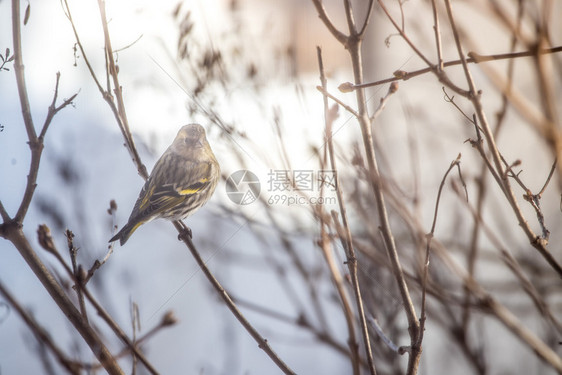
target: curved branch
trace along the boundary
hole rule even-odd
[[[313,3],[318,13],[319,17],[330,32],[341,44],[346,45],[348,37],[343,33],[337,29],[328,16],[323,4],[321,0],[313,0]]]
[[[60,285],[38,257],[29,243],[22,230],[23,222],[32,199],[35,189],[41,155],[43,147],[43,137],[52,119],[56,113],[70,103],[74,96],[69,101],[56,108],[55,105],[58,89],[59,76],[57,74],[57,81],[54,98],[41,133],[41,137],[37,137],[32,118],[27,93],[24,72],[21,43],[20,12],[20,4],[19,0],[12,0],[12,19],[14,50],[14,67],[24,123],[28,134],[28,141],[31,151],[30,171],[25,192],[20,206],[14,219],[5,222],[2,226],[2,236],[13,243],[36,276],[59,307],[83,338],[106,371],[111,374],[123,374],[118,364],[96,333],[84,319],[65,293]],[[5,221],[8,215],[2,207],[2,215]]]
[[[352,364],[354,374],[360,374],[358,345],[355,332],[353,311],[347,295],[341,275],[333,259],[331,248],[331,243],[326,232],[327,225],[325,218],[326,214],[322,208],[318,208],[317,214],[320,219],[320,245],[341,301],[349,335],[348,342]],[[324,93],[323,100],[325,123],[325,144],[328,144],[328,151],[330,155],[330,159],[335,161],[332,138],[333,136],[332,127],[333,123],[337,117],[337,111],[338,107],[335,105],[331,111],[328,106],[327,80],[325,74],[321,48],[317,46],[317,56],[320,74],[321,86],[317,87]],[[351,258],[355,259],[355,263],[349,266],[350,272],[353,271],[352,276],[355,295],[360,295],[359,285],[357,281],[357,267],[355,254],[348,254],[348,261]],[[363,337],[367,348],[369,367],[374,366],[373,361],[368,332],[365,324],[362,328]],[[343,201],[337,180],[335,185],[338,189],[338,200],[342,199],[340,202],[340,210],[344,216]],[[365,317],[364,310],[361,299],[359,297],[358,305],[362,321]],[[336,231],[339,232],[339,223],[334,216],[334,223],[336,226]],[[323,165],[327,163],[326,149],[325,148]],[[332,169],[335,170],[335,164],[332,164]],[[342,243],[345,245],[343,240],[344,236],[342,234]],[[350,228],[346,225],[348,233]],[[347,222],[347,218],[345,218],[345,225]],[[323,184],[321,192],[323,193]]]
[[[6,237],[18,250],[23,258],[45,288],[51,297],[89,346],[95,356],[108,373],[112,375],[122,375],[123,372],[110,352],[95,331],[85,320],[70,300],[62,288],[45,266],[32,248],[19,225],[13,222],[7,230]]]
[[[371,18],[372,13],[374,6],[374,0],[369,0],[369,3],[368,10],[365,17],[366,17],[362,26],[359,32],[358,33],[358,37],[361,38],[364,36],[367,27]]]
[[[211,272],[201,257],[198,251],[191,240],[190,231],[182,221],[174,221],[173,224],[179,233],[178,238],[184,242],[189,249],[192,255],[207,278],[227,306],[236,318],[253,338],[258,343],[258,347],[264,351],[285,374],[295,374],[274,351],[270,346],[267,339],[263,338],[255,328],[251,325],[238,308],[224,288]]]
[[[79,375],[81,364],[75,362],[69,359],[63,351],[58,347],[49,334],[35,319],[16,299],[0,281],[0,293],[17,312],[21,318],[31,330],[35,336],[51,350],[59,363],[71,374],[75,375]]]
[[[481,126],[496,170],[499,176],[505,176],[505,171],[502,163],[501,156],[497,147],[494,136],[483,109],[480,96],[477,92],[476,87],[463,52],[457,27],[456,27],[451,5],[450,0],[445,0],[447,11],[454,37],[457,50],[463,66],[467,83],[469,86],[470,94],[468,98],[472,103]],[[502,178],[500,182],[500,186],[520,225],[533,247],[537,250],[549,265],[562,277],[562,267],[546,247],[548,241],[536,235],[525,218],[518,203],[508,178]]]

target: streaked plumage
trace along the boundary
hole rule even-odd
[[[119,240],[123,246],[135,230],[141,225],[156,218],[165,218],[171,220],[180,220],[191,215],[208,201],[215,189],[220,177],[220,167],[206,139],[204,127],[197,124],[189,124],[181,128],[172,144],[158,160],[140,193],[127,223],[109,242]]]

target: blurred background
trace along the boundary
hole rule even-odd
[[[108,25],[132,134],[142,159],[149,171],[183,124],[201,122],[222,169],[223,178],[209,204],[184,222],[193,230],[193,240],[207,264],[249,320],[296,373],[351,374],[348,328],[326,255],[320,248],[321,225],[318,212],[340,211],[333,184],[320,188],[319,177],[333,169],[321,160],[326,148],[323,96],[316,88],[320,83],[316,46],[321,47],[329,92],[351,108],[357,107],[355,94],[338,92],[339,84],[354,80],[349,55],[320,19],[312,1],[192,0],[184,1],[107,1]],[[460,176],[454,171],[444,185],[432,248],[426,327],[419,373],[494,374],[554,374],[557,370],[543,361],[477,297],[466,291],[467,274],[560,357],[562,290],[560,275],[540,256],[518,224],[514,212],[469,140],[476,140],[472,105],[451,92],[431,72],[401,82],[371,127],[388,205],[390,221],[414,304],[419,315],[425,236],[431,229],[438,190],[447,169],[460,153],[469,206],[478,210],[483,220],[475,222],[463,196],[452,191],[451,180],[460,186]],[[80,264],[87,268],[105,257],[115,227],[124,225],[143,184],[130,157],[112,113],[94,83],[60,1],[20,3],[31,10],[22,31],[23,57],[32,113],[37,127],[41,127],[54,94],[56,73],[60,71],[59,101],[78,93],[74,103],[57,114],[47,133],[36,192],[23,229],[42,259],[72,295],[71,283],[60,264],[37,244],[37,225],[47,224],[61,253],[67,259],[65,229],[72,230]],[[173,311],[179,322],[147,339],[141,348],[161,374],[272,374],[281,372],[259,348],[218,297],[169,223],[158,219],[139,228],[124,247],[118,247],[88,283],[89,289],[127,334],[141,336],[157,326],[167,311]],[[545,114],[544,103],[550,98],[560,112],[562,58],[559,52],[546,56],[550,91],[545,91],[533,56],[470,65],[488,119],[495,129],[497,147],[523,185],[510,178],[524,217],[539,236],[548,231],[548,249],[559,263],[562,259],[561,175],[555,166],[556,150],[520,107],[505,98],[494,77],[504,77],[527,106]],[[382,239],[377,211],[368,180],[361,131],[355,117],[341,106],[332,130],[338,171],[358,258],[359,278],[367,315],[376,318],[383,332],[398,346],[410,344],[403,307]],[[453,3],[465,50],[487,55],[529,50],[541,40],[546,48],[562,45],[561,3],[517,1],[500,4],[483,1]],[[95,364],[95,358],[10,242],[1,240],[0,280],[72,359]],[[10,215],[14,215],[23,197],[30,158],[12,64],[7,62],[0,74],[0,200]],[[362,48],[364,82],[373,82],[426,67],[375,3]],[[0,374],[64,373],[54,357],[0,296]],[[437,62],[431,1],[384,2],[411,40],[433,63]],[[87,58],[104,88],[106,79],[103,30],[96,1],[68,3]],[[408,356],[398,354],[370,327],[374,358],[379,374],[405,373]],[[11,2],[0,0],[0,53],[13,52]],[[459,59],[443,4],[439,4],[444,61]],[[352,297],[345,254],[336,230],[330,227],[331,253]],[[241,204],[232,200],[232,191],[247,193],[255,180],[228,180],[238,170],[252,171],[259,183],[259,197],[250,197]],[[325,8],[337,29],[348,34],[343,1],[325,1]],[[388,83],[366,89],[367,105],[372,115],[389,88]],[[93,325],[116,354],[123,346],[101,320]],[[452,82],[467,89],[461,65],[446,68]],[[118,360],[127,373],[148,373],[126,355]],[[541,225],[535,208],[523,197],[526,188],[540,196]],[[357,23],[364,22],[368,2],[352,2]],[[297,175],[312,183],[305,188],[296,186]],[[108,214],[111,199],[117,203],[117,211]],[[518,265],[506,262],[505,250]],[[368,373],[362,357],[361,373]]]

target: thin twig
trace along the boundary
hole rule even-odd
[[[350,351],[353,369],[353,374],[360,375],[358,344],[355,336],[354,319],[352,310],[346,294],[341,275],[333,260],[330,243],[332,242],[327,239],[326,227],[324,217],[324,209],[318,208],[321,223],[321,236],[320,238],[322,250],[341,300],[349,336],[348,343]],[[333,152],[332,131],[332,127],[333,123],[337,117],[337,105],[330,110],[328,106],[328,96],[326,91],[327,83],[324,68],[321,49],[317,46],[317,57],[319,66],[321,86],[322,92],[326,94],[323,96],[325,127],[325,144],[328,144],[328,148],[324,148],[326,159],[329,152],[331,160],[334,158]],[[355,280],[357,279],[357,270],[355,267]],[[324,184],[322,184],[321,197],[324,189]],[[340,187],[336,179],[336,188]],[[333,163],[331,169],[336,170]],[[327,163],[327,159],[322,162]],[[341,195],[341,190],[337,192]],[[369,339],[367,335],[367,345]],[[339,204],[341,209],[342,203]],[[358,282],[357,287],[359,288]]]
[[[368,166],[369,180],[375,200],[380,224],[380,228],[391,263],[395,279],[399,289],[408,323],[408,329],[410,336],[412,348],[408,361],[408,374],[414,374],[417,370],[421,354],[421,347],[417,347],[419,331],[419,324],[406,282],[389,222],[382,185],[382,181],[375,152],[370,120],[366,104],[365,89],[355,90],[357,106],[358,120],[360,125]],[[344,46],[349,53],[351,58],[355,85],[363,83],[362,58],[361,50],[362,39],[358,33],[353,17],[350,2],[346,0],[344,2],[348,24],[349,36],[343,37],[334,35]],[[326,20],[329,18],[321,15],[321,19]],[[327,24],[328,30],[332,31],[331,27]],[[375,371],[373,366],[370,371]],[[315,4],[319,2],[314,0]],[[430,66],[429,61],[425,59]]]
[[[108,65],[113,62],[112,68],[107,71],[108,90],[105,90],[101,84],[90,63],[78,34],[67,0],[64,0],[64,6],[66,15],[71,25],[78,45],[91,76],[95,83],[103,98],[109,106],[116,120],[124,138],[126,147],[136,167],[139,174],[146,180],[148,173],[145,166],[141,162],[131,134],[129,128],[121,94],[121,87],[118,80],[117,71],[112,58],[113,52],[111,49],[111,43],[107,29],[107,21],[105,15],[105,4],[100,0],[98,3],[100,10],[100,16],[102,19],[102,26],[104,30],[105,49],[104,50]],[[109,90],[109,80],[110,74],[115,85],[114,89],[118,104],[114,103],[114,97]]]
[[[125,139],[128,150],[133,157],[133,161],[141,177],[145,180],[149,177],[144,165],[141,161],[132,138],[126,119],[124,104],[121,92],[121,87],[118,80],[117,71],[113,59],[113,53],[109,33],[107,29],[107,20],[105,12],[105,6],[103,0],[99,0],[98,3],[104,33],[105,45],[105,54],[107,58],[108,71],[107,78],[111,77],[114,84],[114,92],[117,98],[118,107],[116,107],[109,92],[102,89],[92,69],[90,72],[99,88],[102,95],[112,110]],[[194,257],[201,268],[212,284],[223,298],[230,309],[251,335],[255,338],[259,345],[274,361],[285,373],[290,374],[294,373],[272,350],[266,340],[262,338],[259,334],[242,315],[221,286],[206,266],[190,239],[183,233],[186,233],[186,227],[180,222],[173,222],[183,240],[191,251]],[[83,48],[75,31],[76,38],[82,52]],[[125,341],[129,339],[124,335],[118,335]],[[66,9],[69,15],[70,12],[65,0]],[[142,358],[140,353],[134,352],[138,357]],[[69,17],[74,30],[73,20]],[[114,330],[118,329],[115,325]]]
[[[553,163],[549,174],[543,186],[540,191],[537,195],[539,198],[543,196],[542,195],[547,187],[552,177],[555,170],[556,170],[557,161],[556,157]]]
[[[456,261],[449,252],[442,249],[437,253],[445,265],[461,279],[466,287],[469,289],[476,300],[478,308],[495,316],[504,326],[530,348],[543,360],[554,368],[558,373],[562,374],[562,358],[551,348],[544,342],[510,311],[485,290],[474,278],[470,277],[466,272]]]
[[[381,8],[386,15],[388,19],[392,22],[395,29],[399,32],[403,39],[407,42],[410,47],[429,67],[433,67],[433,64],[431,62],[417,47],[407,36],[405,32],[403,27],[400,27],[396,21],[391,16],[382,0],[377,0]]]
[[[123,343],[129,347],[132,352],[143,364],[149,373],[154,375],[158,375],[158,371],[154,367],[137,347],[133,341],[131,341],[121,328],[93,296],[87,288],[84,288],[83,291],[85,297],[92,305],[98,314],[107,324],[116,335]]]
[[[239,298],[240,297],[232,297],[236,304],[244,308],[251,310],[264,316],[286,324],[288,324],[307,329],[313,336],[321,342],[333,348],[337,352],[348,358],[352,355],[349,351],[349,348],[338,342],[326,332],[319,329],[310,323],[311,322],[302,315],[300,315],[296,318],[283,313],[270,307],[262,306],[256,304],[250,301]],[[366,366],[363,360],[361,364]]]
[[[356,117],[360,116],[358,114],[353,108],[346,104],[336,97],[328,92],[327,89],[321,86],[317,86],[317,90],[319,91],[325,96],[331,99],[341,106],[349,112],[354,116]]]
[[[370,122],[372,123],[377,119],[384,109],[391,95],[397,92],[398,90],[398,84],[397,82],[393,82],[389,87],[387,92],[384,97],[380,99],[378,107],[375,110],[373,114],[370,118]]]
[[[82,312],[82,318],[87,322],[86,316],[84,312],[86,307],[83,304],[83,297],[86,297],[99,315],[125,344],[129,346],[132,352],[140,357],[141,361],[146,367],[149,372],[156,375],[158,373],[143,355],[136,352],[137,350],[134,344],[105,310],[86,288],[86,284],[81,266],[74,265],[76,248],[74,246],[72,240],[73,234],[68,230],[66,234],[70,253],[73,260],[73,268],[77,271],[73,271],[62,257],[57,249],[51,236],[49,228],[45,225],[40,225],[38,229],[38,239],[41,246],[50,253],[54,255],[59,262],[63,267],[70,278],[75,284],[74,288],[80,293],[81,297],[80,305]]]
[[[110,352],[92,328],[84,319],[69,299],[58,282],[54,278],[52,273],[48,271],[29,243],[22,230],[23,222],[30,204],[36,186],[36,182],[43,145],[42,140],[37,137],[32,118],[28,99],[24,73],[21,40],[20,11],[20,4],[19,0],[12,0],[12,21],[14,52],[14,67],[24,123],[28,136],[28,141],[31,151],[30,170],[24,196],[14,220],[4,223],[2,235],[14,245],[50,295],[84,339],[96,357],[104,367],[109,374],[122,374],[122,371]],[[42,127],[45,131],[51,120]]]
[[[341,44],[345,45],[347,42],[347,36],[336,28],[335,26],[328,16],[323,4],[321,0],[313,0],[313,3],[318,13],[319,17],[330,32]]]
[[[56,344],[52,339],[50,334],[36,321],[32,314],[28,313],[18,302],[10,292],[5,287],[1,281],[0,283],[0,292],[6,300],[17,312],[25,323],[38,339],[48,347],[54,355],[57,360],[69,373],[79,375],[82,365],[69,359],[65,354]]]
[[[126,137],[127,147],[132,155],[139,174],[146,180],[148,177],[147,169],[141,161],[135,146],[133,138],[130,131],[122,93],[122,88],[118,79],[118,70],[115,64],[109,31],[107,25],[107,20],[104,0],[98,0],[98,6],[104,34],[105,50],[108,64],[107,69],[108,80],[110,76],[113,82],[113,89],[117,103],[118,116],[120,120],[119,124],[123,128],[122,131]]]
[[[422,292],[421,312],[420,319],[420,333],[418,339],[418,345],[421,345],[423,339],[426,319],[426,300],[427,282],[429,269],[430,257],[431,242],[434,236],[438,213],[440,199],[445,182],[448,175],[452,169],[460,164],[461,154],[459,153],[457,157],[450,165],[443,177],[439,187],[435,206],[433,220],[430,232],[426,236],[427,240],[426,244],[425,261],[423,265]]]
[[[0,202],[0,214],[2,218],[3,222],[7,222],[11,220],[11,219],[8,213],[4,207],[1,201]],[[1,231],[0,233],[0,237],[2,235]]]
[[[469,88],[470,95],[467,97],[472,103],[481,126],[489,148],[496,171],[499,176],[503,176],[505,172],[502,163],[501,156],[498,149],[491,129],[483,109],[479,92],[477,92],[475,84],[463,53],[460,37],[455,23],[450,0],[445,0],[447,12],[453,33],[459,57],[460,57],[465,75]],[[536,235],[523,215],[513,191],[508,177],[500,180],[500,185],[521,227],[527,236],[530,242],[538,251],[549,265],[562,277],[562,267],[549,251],[546,247],[548,241]]]
[[[432,0],[432,10],[433,14],[434,24],[433,28],[434,28],[435,39],[437,54],[438,61],[437,68],[440,72],[444,68],[442,51],[442,46],[440,28],[438,12],[436,4],[436,0]]]
[[[374,6],[374,0],[369,0],[368,9],[366,13],[364,22],[361,28],[358,32],[358,36],[359,38],[363,38],[371,18],[372,13]]]
[[[523,289],[529,296],[535,305],[538,311],[554,326],[558,333],[562,332],[562,325],[552,312],[547,303],[541,296],[540,293],[524,273],[523,269],[519,263],[503,245],[492,229],[486,224],[480,214],[467,202],[463,200],[463,203],[470,212],[474,220],[479,222],[485,234],[500,253],[502,261],[506,264],[519,281]],[[458,189],[453,185],[454,191],[460,196]]]
[[[340,212],[342,212],[342,218],[343,226],[341,225],[336,211],[332,210],[332,220],[334,224],[342,245],[345,251],[346,257],[346,261],[349,271],[360,321],[360,325],[362,332],[363,340],[367,357],[367,361],[371,372],[376,374],[376,370],[371,349],[371,345],[366,318],[363,300],[359,283],[358,274],[358,264],[352,239],[345,211],[341,211],[343,204],[337,198],[340,206]],[[341,198],[341,189],[339,195]]]
[[[51,104],[48,109],[48,112],[38,139],[42,142],[43,141],[49,126],[51,123],[53,118],[59,111],[63,109],[67,106],[72,104],[73,101],[79,93],[74,94],[69,98],[64,100],[63,103],[56,107],[56,102],[58,94],[59,83],[60,79],[60,72],[56,72],[56,79],[55,88]]]
[[[237,307],[220,283],[211,272],[197,250],[192,241],[187,228],[183,222],[179,221],[174,221],[173,224],[179,233],[178,238],[184,242],[189,249],[192,255],[207,278],[229,309],[240,323],[254,339],[258,343],[258,347],[264,351],[285,374],[295,374],[274,351],[270,346],[267,339],[263,338],[255,328],[248,321]]]
[[[361,88],[367,88],[397,81],[405,81],[410,79],[433,71],[433,67],[429,67],[409,72],[401,71],[395,73],[394,77],[392,77],[376,81],[359,84],[347,83],[341,85],[350,90],[355,90]],[[534,56],[537,52],[533,51],[525,51],[521,52],[512,52],[503,54],[485,55],[480,55],[474,52],[469,52],[466,61],[468,63],[477,63],[492,61],[498,61],[507,59],[512,60],[518,58]],[[562,46],[549,48],[539,51],[540,54],[550,54],[562,52]],[[442,63],[443,67],[455,66],[463,64],[461,59],[443,62]]]
[[[77,265],[77,255],[78,249],[74,245],[74,240],[73,242],[74,234],[68,229],[64,232],[67,239],[67,244],[70,257],[71,258],[72,272],[76,281],[75,283],[75,287],[79,304],[80,310],[84,318],[88,323],[88,317],[83,294],[82,289],[83,291],[84,285],[82,271],[83,271],[82,267]]]
[[[94,354],[109,374],[123,374],[123,372],[115,360],[115,359],[94,330],[85,320],[81,314],[75,307],[54,277],[48,270],[34,251],[20,228],[12,225],[8,230],[6,234],[7,239],[14,244],[30,268],[35,274],[48,292],[53,300],[64,313],[89,346]]]
[[[74,94],[71,98],[66,100],[60,105],[56,107],[60,77],[60,73],[57,73],[56,78],[55,88],[51,105],[49,106],[47,115],[39,137],[37,137],[31,115],[26,116],[26,113],[30,111],[27,95],[27,90],[25,84],[25,80],[21,53],[21,40],[14,35],[14,43],[20,43],[20,45],[15,49],[14,53],[16,57],[14,63],[18,90],[20,91],[20,101],[25,124],[28,134],[28,142],[31,152],[31,160],[27,183],[23,198],[14,220],[21,223],[24,219],[31,202],[37,184],[36,184],[42,152],[44,145],[43,143],[46,132],[54,117],[58,112],[70,104],[77,94]]]

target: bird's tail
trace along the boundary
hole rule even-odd
[[[120,241],[120,245],[123,246],[131,236],[136,229],[145,222],[143,221],[139,222],[130,222],[125,225],[119,232],[108,241],[110,243],[115,241],[118,240]]]

